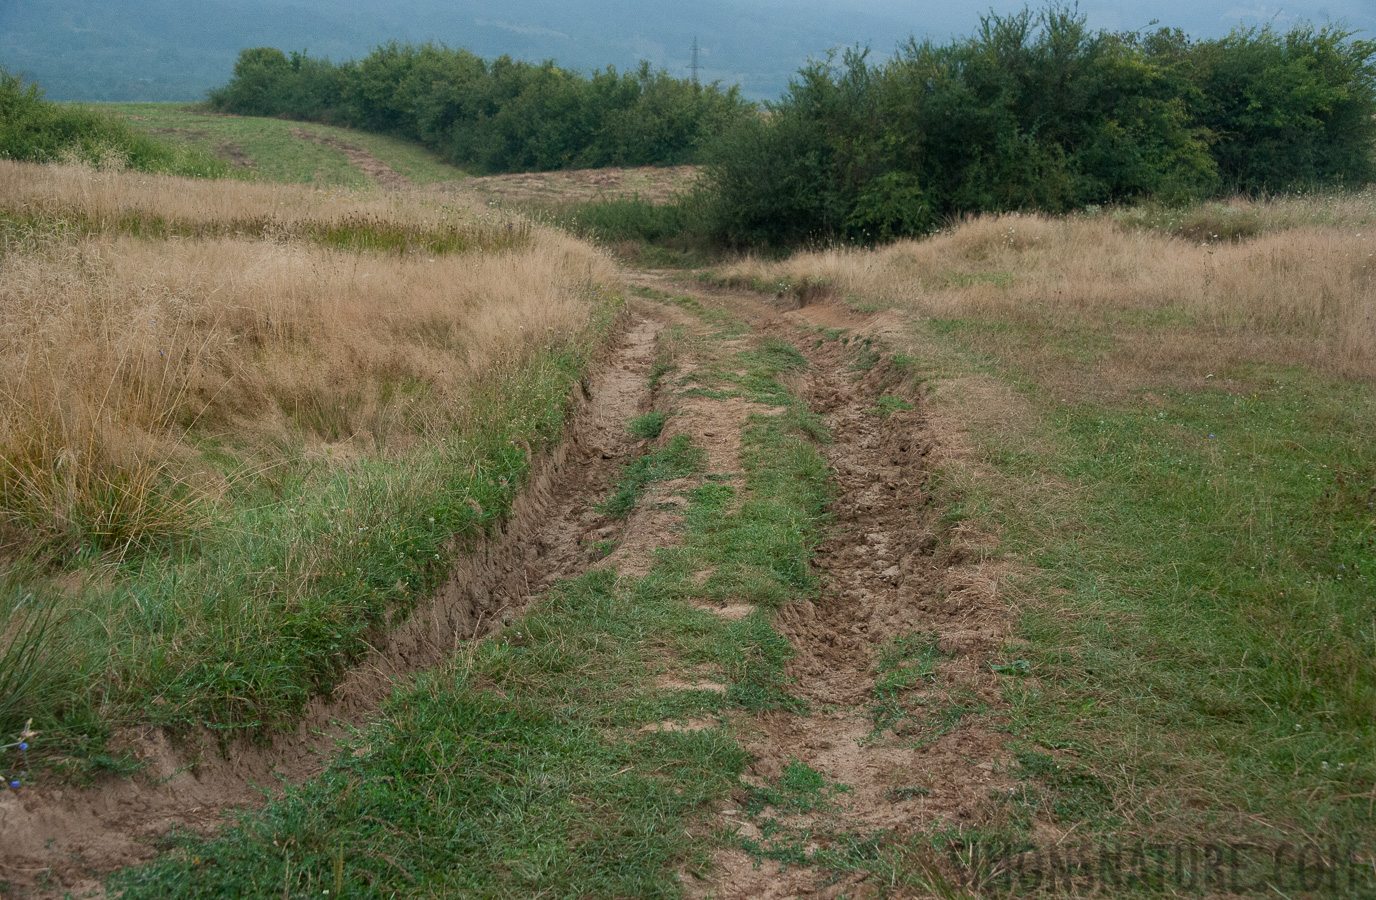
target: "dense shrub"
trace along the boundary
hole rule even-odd
[[[222,111],[248,115],[273,115],[342,125],[413,139],[437,151],[450,162],[489,172],[498,172],[623,165],[674,165],[693,161],[704,143],[744,116],[748,107],[735,87],[725,91],[672,77],[643,63],[636,71],[621,73],[610,67],[588,77],[559,68],[552,61],[537,65],[502,57],[488,62],[468,52],[429,44],[416,46],[393,43],[381,46],[361,60],[340,64],[265,47],[242,50],[229,84],[211,93],[209,103]]]
[[[710,226],[725,244],[789,246],[807,240],[877,241],[927,231],[943,219],[969,212],[1039,210],[1057,213],[1097,204],[1150,198],[1170,203],[1232,191],[1267,192],[1324,185],[1361,185],[1376,176],[1372,147],[1376,139],[1376,43],[1351,40],[1346,31],[1300,27],[1284,34],[1269,28],[1236,31],[1221,40],[1194,41],[1171,29],[1145,34],[1091,31],[1073,11],[1053,7],[1038,14],[988,15],[975,35],[942,45],[911,40],[891,59],[874,65],[861,50],[829,56],[802,69],[779,102],[725,134],[707,154],[707,176],[716,198]]]
[[[166,146],[133,131],[122,121],[94,110],[55,104],[45,100],[39,87],[0,68],[0,158],[37,162],[76,161],[107,167],[129,167],[144,171],[217,178],[228,173],[228,164],[195,152]]]

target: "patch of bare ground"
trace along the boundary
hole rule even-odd
[[[373,717],[401,679],[442,662],[464,642],[493,633],[554,581],[575,576],[595,561],[598,553],[589,546],[612,523],[594,507],[615,480],[621,462],[635,450],[636,440],[626,432],[626,421],[650,408],[649,372],[660,322],[640,310],[631,315],[620,339],[599,364],[558,448],[532,464],[532,476],[503,532],[466,553],[441,589],[359,663],[329,697],[316,700],[294,732],[272,735],[269,744],[239,740],[220,750],[209,732],[175,739],[156,730],[128,734],[122,739],[145,763],[133,779],[103,778],[89,788],[27,788],[0,793],[0,881],[41,896],[98,892],[103,874],[152,857],[154,840],[175,827],[209,831],[221,823],[226,810],[254,806],[283,782],[296,783],[321,771],[337,748],[336,739]]]
[[[900,387],[901,377],[887,362],[858,355],[855,342],[826,341],[815,347],[816,328],[843,329],[857,338],[879,339],[894,323],[852,311],[830,297],[784,311],[757,295],[689,288],[674,286],[742,316],[759,332],[792,342],[811,363],[796,388],[831,430],[834,441],[822,449],[834,473],[837,495],[832,510],[835,522],[814,559],[823,585],[817,601],[792,604],[780,610],[777,625],[795,648],[789,670],[795,695],[808,701],[809,712],[770,711],[734,721],[744,746],[756,758],[744,779],[758,788],[778,783],[786,768],[801,762],[840,788],[827,804],[801,812],[770,807],[753,820],[734,807],[722,810],[720,823],[736,832],[736,846],[717,853],[715,871],[703,881],[685,878],[688,896],[717,898],[874,896],[879,890],[859,873],[841,874],[763,859],[783,841],[804,839],[804,853],[824,847],[837,835],[887,831],[902,838],[944,827],[979,826],[994,816],[990,796],[1009,787],[1003,735],[996,730],[1003,701],[989,659],[1007,641],[1013,616],[997,588],[1003,572],[985,556],[993,541],[986,536],[942,528],[928,491],[931,473],[961,449],[958,429],[935,419],[920,397]],[[902,694],[901,714],[881,720],[876,711],[879,670],[905,647],[926,649],[931,670]],[[876,408],[880,396],[899,394],[913,404],[911,409]]]
[[[226,141],[220,144],[216,151],[217,155],[229,161],[234,168],[248,169],[256,168],[254,161],[244,150],[235,143]]]
[[[605,199],[640,198],[655,204],[667,203],[677,194],[690,189],[698,179],[698,168],[694,166],[648,167],[573,170],[481,176],[436,186],[432,190],[448,194],[455,193],[487,203],[523,207],[553,207],[568,203]]]
[[[360,147],[333,137],[313,134],[302,129],[293,129],[291,133],[297,138],[333,148],[344,153],[352,165],[372,180],[382,189],[391,191],[400,190],[412,185],[412,181]]]

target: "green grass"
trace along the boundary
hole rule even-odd
[[[948,463],[928,484],[945,530],[958,524],[1000,537],[999,553],[1024,562],[1015,578],[1000,585],[1022,610],[1012,640],[992,664],[1011,711],[996,727],[1009,734],[1016,788],[987,797],[988,824],[976,829],[951,825],[913,833],[774,828],[760,841],[736,840],[755,857],[817,867],[834,878],[861,871],[880,884],[949,896],[966,895],[950,878],[950,858],[968,852],[1016,853],[1034,849],[1043,822],[1073,833],[1078,846],[1128,847],[1139,841],[1317,841],[1325,848],[1368,847],[1376,837],[1371,805],[1376,763],[1369,750],[1376,731],[1376,634],[1370,606],[1376,574],[1376,442],[1376,409],[1369,383],[1334,381],[1299,368],[1246,365],[1218,373],[1217,388],[1186,391],[1144,380],[1129,390],[1085,393],[1063,401],[1067,366],[1087,377],[1117,345],[1090,322],[1062,322],[1051,346],[1036,325],[1003,321],[923,319],[898,344],[905,379],[930,386],[943,413],[971,423],[979,470]],[[870,711],[876,725],[924,742],[989,709],[973,695],[931,695],[940,652],[913,634],[882,652]],[[1004,383],[1027,412],[968,416],[958,385],[975,376]],[[894,347],[855,341],[856,369],[870,369]],[[1032,890],[1023,874],[1005,875],[988,890]],[[1251,884],[1271,877],[1254,859],[1243,863]],[[1152,893],[1152,887],[1124,881],[1120,893]],[[1277,887],[1293,891],[1296,875],[1287,869]],[[1152,327],[1191,327],[1163,320]],[[921,784],[898,789],[920,796]],[[920,716],[910,705],[921,694]]]
[[[874,406],[868,411],[873,415],[883,418],[887,418],[897,411],[911,410],[913,405],[899,396],[885,394],[879,397]]]
[[[643,267],[691,269],[709,264],[722,254],[709,235],[703,220],[703,195],[690,194],[665,203],[654,203],[639,196],[600,199],[568,203],[536,211],[549,223],[580,236],[614,248],[623,261]]]
[[[25,210],[13,211],[0,210],[0,236],[9,246],[42,244],[45,239],[104,234],[123,234],[148,240],[197,239],[229,236],[278,239],[291,238],[343,251],[368,251],[402,255],[416,253],[439,254],[490,251],[524,247],[529,243],[533,228],[528,222],[504,223],[483,222],[450,215],[450,210],[439,209],[434,220],[419,224],[363,214],[334,219],[283,221],[267,214],[236,219],[181,220],[131,207],[118,217],[96,219],[74,211],[66,211],[57,216]]]
[[[976,427],[987,475],[938,482],[939,499],[970,525],[1001,535],[1001,548],[1029,564],[1010,590],[1022,609],[1015,641],[995,664],[1013,711],[1009,725],[1024,777],[1038,788],[1038,813],[1090,840],[1095,834],[1153,839],[1207,835],[1269,839],[1297,836],[1369,843],[1376,835],[1370,804],[1376,771],[1369,749],[1376,732],[1376,638],[1370,603],[1376,584],[1376,410],[1369,384],[1329,380],[1299,368],[1247,365],[1222,373],[1214,390],[1187,391],[1145,382],[1129,393],[1062,402],[1061,392],[1000,354],[1031,339],[1024,326],[972,320],[921,322],[911,366],[917,379],[983,374],[1007,382],[1035,414],[1030,423]],[[1089,365],[1068,348],[1054,352],[1074,366]],[[1048,753],[1074,777],[1048,774]]]
[[[573,896],[676,897],[675,868],[706,864],[706,843],[684,832],[726,794],[747,757],[721,728],[697,732],[640,732],[666,712],[706,714],[689,697],[663,698],[644,682],[655,655],[643,637],[662,634],[666,614],[682,621],[685,613],[648,592],[620,592],[614,571],[602,571],[559,587],[536,612],[513,624],[501,639],[483,642],[454,664],[425,678],[391,704],[382,723],[359,736],[328,772],[208,844],[189,838],[154,865],[113,879],[125,897],[278,896],[340,891],[354,897],[390,897],[396,892],[482,897]]]
[[[231,444],[209,443],[204,460],[231,475],[233,487],[203,527],[181,543],[109,559],[93,549],[76,557],[100,562],[75,600],[62,600],[55,622],[28,611],[52,602],[59,592],[40,566],[14,566],[0,580],[5,597],[37,598],[16,609],[4,607],[0,630],[19,629],[0,661],[0,682],[13,685],[0,709],[0,736],[14,733],[29,716],[38,732],[28,758],[59,774],[80,777],[93,769],[124,765],[105,749],[109,735],[122,725],[205,726],[226,736],[291,724],[311,697],[327,693],[384,629],[439,584],[453,554],[503,521],[529,470],[530,454],[558,439],[588,352],[587,343],[573,342],[495,378],[473,398],[476,427],[438,426],[428,441],[408,452],[380,453],[339,465],[314,464],[288,446],[271,467]],[[612,316],[609,303],[583,341],[600,340]],[[38,656],[27,650],[44,630],[63,634],[60,642],[45,640]],[[0,757],[0,775],[17,765]]]
[[[752,789],[744,805],[745,810],[749,815],[758,816],[770,809],[783,813],[806,813],[832,807],[835,795],[852,793],[850,786],[828,781],[823,773],[819,772],[795,758],[790,758],[789,763],[784,766],[781,775],[766,786]]]
[[[627,515],[639,502],[644,493],[652,482],[683,478],[701,471],[705,462],[705,452],[694,446],[688,434],[676,435],[664,448],[644,454],[625,466],[614,492],[600,508],[606,514],[619,517]]]
[[[360,148],[417,184],[429,184],[466,177],[463,171],[440,161],[436,155],[421,147],[399,139],[352,130],[272,118],[240,117],[206,113],[195,105],[166,103],[110,103],[106,104],[67,104],[93,108],[121,118],[133,129],[175,146],[183,146],[230,161],[233,177],[271,182],[312,184],[323,187],[357,188],[370,186],[374,182],[354,165],[342,150],[300,137],[298,132],[342,142]]]
[[[707,819],[735,788],[748,759],[727,728],[724,712],[789,704],[783,666],[791,652],[771,625],[768,605],[806,596],[814,589],[806,564],[816,544],[830,488],[825,467],[811,439],[783,416],[753,419],[745,437],[744,477],[734,486],[709,473],[695,478],[681,546],[658,551],[650,574],[633,579],[604,568],[560,585],[500,635],[471,645],[448,664],[403,688],[375,726],[355,736],[328,771],[208,840],[185,834],[166,842],[158,861],[114,876],[109,885],[127,898],[233,896],[410,895],[492,897],[680,896],[679,871],[705,871],[719,836]],[[792,765],[774,790],[796,806],[842,789],[815,785],[815,773]],[[736,622],[696,608],[688,600],[728,596],[765,603],[765,609]],[[657,674],[711,670],[729,693],[656,688]],[[646,727],[692,717],[717,722],[700,731],[670,731]],[[710,567],[714,575],[701,585],[695,575]]]
[[[917,633],[897,637],[882,649],[876,667],[876,679],[872,691],[873,701],[870,708],[873,727],[872,737],[879,737],[882,732],[912,717],[909,694],[916,687],[934,682],[937,666],[943,657],[934,639]]]
[[[119,117],[105,112],[49,102],[43,98],[37,85],[23,81],[0,66],[0,158],[40,163],[59,162],[78,162],[107,169],[131,168],[138,171],[195,177],[217,178],[227,175],[230,168],[225,162],[194,148],[167,145],[131,128]]]
[[[649,440],[657,439],[661,433],[668,419],[668,413],[656,410],[632,420],[628,426],[628,432],[634,436]]]

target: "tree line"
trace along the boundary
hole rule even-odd
[[[1220,39],[1193,40],[1176,29],[1121,33],[1091,30],[1074,10],[1057,7],[984,18],[974,35],[947,43],[910,40],[891,58],[875,64],[863,50],[848,51],[804,66],[780,100],[725,134],[706,157],[712,196],[705,225],[718,240],[737,245],[790,245],[812,240],[875,241],[922,233],[964,212],[1031,210],[1062,213],[1091,205],[1147,199],[1176,202],[1230,193],[1261,194],[1319,187],[1361,186],[1376,179],[1376,45],[1337,28],[1239,29]]]
[[[738,87],[703,86],[652,69],[647,62],[624,74],[611,66],[587,76],[559,68],[552,60],[537,65],[504,57],[487,61],[467,51],[431,44],[410,45],[391,42],[360,60],[339,63],[267,47],[242,50],[229,83],[211,92],[207,101],[216,110],[243,115],[280,116],[389,134],[422,143],[449,162],[487,173],[616,166],[673,165],[695,161],[704,146],[747,116],[752,106],[741,98]]]
[[[703,87],[642,64],[636,71],[601,70],[586,77],[548,62],[537,65],[435,46],[386,44],[364,59],[340,64],[265,47],[242,51],[230,83],[210,94],[210,105],[225,112],[298,118],[398,135],[432,147],[450,162],[487,172],[703,162],[704,190],[672,215],[674,222],[720,245],[787,246],[818,240],[876,241],[927,232],[952,216],[983,211],[1037,210],[1060,213],[1090,205],[1151,199],[1169,203],[1236,192],[1259,194],[1314,187],[1359,186],[1376,179],[1376,42],[1358,40],[1341,28],[1239,29],[1219,39],[1194,40],[1175,28],[1126,33],[1091,29],[1074,8],[1056,7],[983,17],[975,34],[943,43],[911,39],[881,62],[859,49],[830,54],[803,67],[780,100],[757,107],[742,100],[737,88]]]

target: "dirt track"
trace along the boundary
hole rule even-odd
[[[744,747],[757,759],[745,781],[758,786],[776,778],[795,759],[851,790],[834,810],[795,816],[766,811],[761,817],[821,844],[829,833],[888,830],[907,835],[940,825],[969,826],[988,821],[990,793],[1009,784],[1000,772],[1002,735],[990,731],[991,717],[1001,701],[986,658],[1003,645],[1008,623],[1007,607],[996,598],[996,575],[980,562],[974,536],[939,534],[938,511],[929,504],[924,490],[935,463],[957,443],[930,420],[919,399],[897,387],[902,377],[881,359],[865,370],[854,349],[867,337],[882,340],[885,322],[826,299],[789,312],[756,295],[734,292],[710,294],[678,284],[675,288],[737,311],[758,332],[792,342],[811,363],[797,389],[832,431],[833,442],[823,448],[838,488],[832,530],[814,559],[824,584],[819,600],[784,607],[779,624],[797,654],[789,667],[795,694],[808,700],[811,715],[773,712],[736,721]],[[720,851],[714,878],[689,887],[689,896],[722,898],[866,895],[876,891],[830,874],[760,859],[740,848]],[[913,716],[877,733],[871,712],[878,658],[895,640],[915,635],[938,646],[941,660],[934,677],[917,699]],[[885,415],[875,413],[879,397],[902,394],[916,403]],[[739,837],[768,849],[771,843],[753,821],[736,826]],[[818,328],[845,330],[851,342],[817,341]],[[739,810],[727,809],[722,820],[729,827],[741,819]],[[973,713],[952,717],[952,711],[966,708]]]
[[[632,280],[731,311],[756,331],[794,344],[810,362],[794,388],[835,435],[824,451],[837,485],[833,525],[814,562],[824,581],[819,600],[785,607],[778,625],[794,646],[792,692],[808,701],[810,713],[734,714],[732,725],[755,760],[741,788],[768,784],[796,759],[849,789],[835,808],[806,814],[766,813],[787,831],[811,835],[814,847],[829,834],[886,829],[900,834],[988,821],[990,792],[1005,787],[997,722],[1000,695],[986,659],[1005,642],[1009,614],[996,592],[996,574],[981,563],[977,537],[942,531],[925,489],[936,461],[959,448],[958,436],[942,430],[890,365],[860,341],[881,338],[886,323],[824,298],[791,312],[766,297],[672,283],[667,274],[640,273]],[[134,736],[146,749],[147,773],[134,781],[110,781],[84,791],[37,790],[0,795],[0,879],[30,886],[45,873],[69,890],[95,889],[101,874],[151,856],[150,839],[175,825],[210,829],[225,809],[257,802],[257,785],[300,780],[320,770],[341,729],[367,721],[400,678],[435,664],[465,641],[490,633],[554,582],[600,563],[632,575],[644,569],[652,551],[675,540],[673,514],[646,502],[622,527],[593,510],[637,442],[624,430],[626,421],[650,408],[649,372],[657,333],[684,313],[647,301],[635,309],[620,344],[601,367],[562,447],[534,466],[534,476],[505,535],[466,558],[440,593],[346,680],[329,702],[317,704],[295,734],[278,738],[270,749],[236,744],[226,760],[201,746],[175,748],[155,734]],[[705,881],[684,875],[689,897],[865,896],[878,891],[860,878],[775,863],[746,848],[771,846],[757,822],[728,807],[719,820],[737,834]],[[687,429],[708,452],[710,472],[734,472],[748,404],[685,399],[670,426]],[[934,665],[926,678],[882,728],[874,713],[877,661],[899,639],[921,641]],[[613,539],[618,548],[602,563],[590,544]],[[846,333],[846,340],[819,340],[823,328]],[[714,611],[727,616],[748,613],[728,607]],[[881,396],[903,401],[879,408]]]

